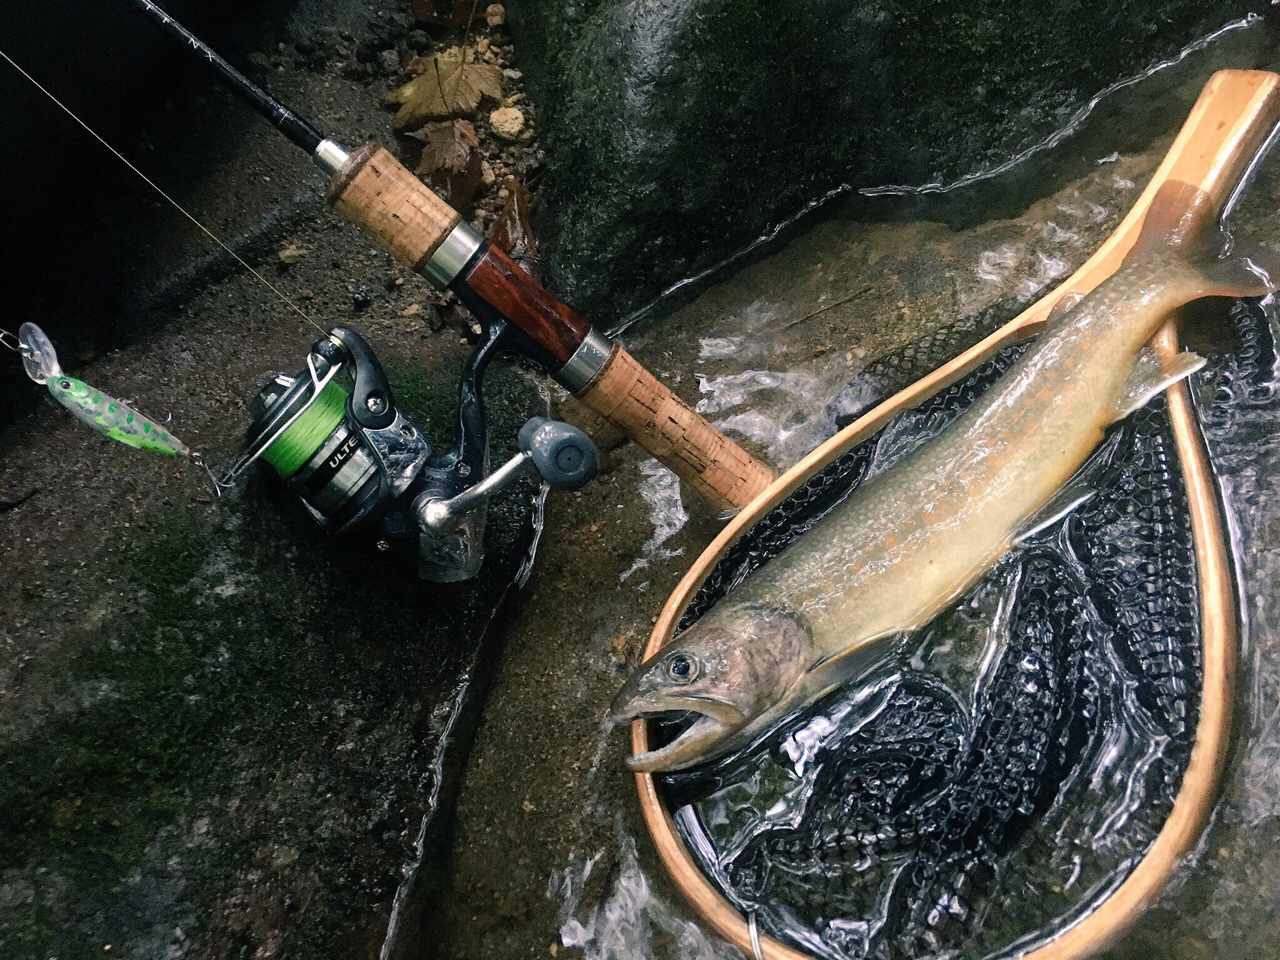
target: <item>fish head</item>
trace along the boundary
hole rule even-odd
[[[55,349],[42,329],[36,325],[28,322],[21,325],[18,336],[20,350],[25,370],[30,378],[38,383],[45,384],[48,380],[61,376],[62,370],[58,362]]]
[[[638,668],[626,682],[610,707],[614,721],[682,714],[696,715],[695,721],[668,745],[627,758],[630,769],[645,772],[685,769],[724,754],[763,730],[760,724],[806,669],[809,633],[797,615],[779,608],[742,606],[722,614],[715,610]]]
[[[60,373],[47,382],[50,390],[75,403],[86,403],[89,399],[91,390],[87,384],[80,380]]]

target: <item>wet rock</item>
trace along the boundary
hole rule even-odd
[[[534,481],[490,509],[481,578],[458,585],[426,585],[369,543],[334,539],[320,532],[291,493],[256,470],[235,496],[212,497],[204,471],[113,444],[80,426],[25,377],[14,375],[0,385],[0,608],[0,956],[7,960],[98,957],[415,960],[418,909],[441,867],[441,819],[451,804],[469,734],[497,654],[487,630],[532,537]],[[306,156],[283,147],[278,132],[225,92],[198,61],[133,16],[86,18],[76,5],[59,0],[0,22],[0,47],[27,64],[52,64],[42,78],[126,153],[145,141],[148,173],[325,328],[352,321],[379,354],[399,402],[439,446],[450,440],[462,357],[454,331],[441,332],[434,291],[412,275],[403,295],[384,277],[392,262],[318,205]],[[298,371],[317,332],[196,230],[177,230],[129,170],[49,122],[51,105],[15,74],[0,81],[14,140],[39,140],[52,158],[14,201],[32,242],[18,252],[12,310],[46,324],[71,370],[174,421],[220,471],[241,454],[246,401],[272,370]],[[379,22],[378,50],[401,49],[403,0],[320,0],[290,7],[287,26],[273,5],[175,0],[174,10],[236,64],[258,47],[272,56],[271,89],[349,144],[372,135],[391,142],[373,89],[341,82],[342,65]],[[518,425],[547,407],[523,376],[495,364],[485,385],[496,463],[511,456]],[[95,253],[69,272],[47,242],[49,183],[79,212],[80,238]],[[372,303],[358,318],[349,314],[356,288],[370,283]],[[32,25],[46,14],[68,26],[55,36]],[[121,69],[101,75],[102,49],[122,56]],[[276,35],[297,46],[296,55],[263,43]],[[424,305],[417,319],[399,316],[415,300]],[[395,903],[398,935],[384,946]],[[160,97],[133,84],[149,76]]]
[[[590,4],[537,0],[512,6],[507,13],[523,70],[544,116],[538,128],[548,155],[539,226],[553,286],[581,311],[612,316],[716,262],[835,187],[946,181],[1008,158],[1062,126],[1073,110],[1115,80],[1132,75],[1252,8],[1238,0],[1105,1],[1095,4],[1010,5],[999,0],[935,3],[922,0],[807,0],[785,6],[730,0],[602,0]]]

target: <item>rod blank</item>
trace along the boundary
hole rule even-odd
[[[287,138],[310,154],[314,154],[325,138],[314,125],[255,84],[167,13],[150,0],[132,0],[135,6],[162,30],[196,53],[224,78],[238,94],[283,133]]]

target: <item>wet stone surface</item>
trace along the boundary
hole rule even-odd
[[[707,269],[834,189],[948,182],[997,165],[1061,128],[1082,103],[1105,88],[1178,53],[1185,45],[1258,7],[1239,2],[1140,2],[1113,0],[1091,4],[921,3],[914,0],[811,0],[785,5],[723,0],[590,0],[511,3],[511,23],[525,70],[542,107],[542,133],[548,156],[541,221],[553,280],[579,309],[609,321],[641,306],[672,284]],[[1128,152],[1141,143],[1116,127],[1107,148]]]
[[[496,647],[506,651],[477,734],[451,836],[431,820],[391,957],[735,957],[697,922],[668,881],[640,825],[623,732],[602,730],[603,716],[670,589],[723,522],[682,497],[666,473],[631,447],[609,452],[601,479],[579,494],[551,498],[534,579],[499,627],[480,639],[530,533],[532,488],[522,488],[490,518],[491,570],[480,591],[422,587],[358,548],[325,540],[282,491],[255,480],[241,500],[211,501],[200,473],[110,444],[80,429],[17,373],[3,381],[0,501],[36,496],[0,515],[0,806],[0,955],[19,957],[376,957],[426,814],[449,808],[475,700]],[[791,230],[744,269],[668,315],[669,303],[626,332],[629,347],[667,382],[763,456],[785,466],[830,434],[879,391],[891,391],[1013,315],[1081,263],[1127,211],[1211,68],[1258,63],[1253,40],[1218,55],[1188,58],[1178,84],[1154,77],[1096,127],[980,188],[941,197],[876,198]],[[203,239],[105,166],[93,182],[104,204],[50,249],[98,252],[69,270],[64,259],[31,255],[19,306],[58,338],[67,368],[137,403],[218,464],[236,454],[246,398],[269,369],[295,370],[312,336],[219,255],[198,257]],[[455,308],[420,295],[416,281],[324,210],[308,165],[197,73],[178,72],[140,109],[144,134],[126,143],[156,176],[324,322],[353,322],[379,350],[406,405],[437,440],[446,435],[467,325]],[[1217,821],[1184,877],[1116,953],[1120,956],[1275,957],[1277,707],[1274,603],[1262,592],[1250,598],[1241,736]],[[398,2],[265,3],[221,39],[264,80],[350,143],[391,134],[377,104],[394,78],[389,56],[421,49]],[[1262,584],[1275,574],[1274,388],[1261,385],[1222,422],[1214,449],[1240,513],[1245,575]],[[496,439],[543,403],[518,370],[504,372],[494,393]],[[1274,366],[1273,348],[1241,320],[1238,357],[1256,373]],[[1260,185],[1262,236],[1273,227],[1274,178]],[[1200,385],[1244,390],[1214,367]]]

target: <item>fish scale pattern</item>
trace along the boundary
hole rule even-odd
[[[806,482],[732,544],[695,595],[681,618],[678,630],[683,631],[699,619],[717,600],[782,551],[852,493],[867,475],[876,454],[874,437],[844,454]],[[958,416],[1025,352],[1026,344],[1014,344],[1006,348],[970,374],[924,402],[912,415],[923,417],[922,425],[931,432],[939,432],[953,419]]]
[[[1193,739],[1201,667],[1193,549],[1185,494],[1162,398],[1115,428],[1107,459],[1092,478],[1098,491],[1069,521],[1062,539],[1037,544],[1022,555],[1010,640],[988,672],[971,712],[925,674],[906,669],[877,720],[824,746],[798,823],[760,829],[710,869],[731,901],[757,911],[764,929],[794,943],[797,927],[830,958],[896,958],[953,950],[960,956],[1013,848],[1031,825],[1086,774],[1097,753],[1103,711],[1097,675],[1086,666],[1109,646],[1131,683],[1147,723],[1170,741],[1139,787],[1145,791],[1139,811],[1125,822],[1135,844],[1150,843],[1173,802]],[[874,437],[833,462],[737,540],[707,579],[681,621],[682,630],[845,498],[869,475],[882,451]],[[1021,356],[1024,345],[1012,345],[913,411],[906,431],[916,438],[940,433]],[[695,770],[665,779],[673,799],[692,800],[732,781],[735,764],[720,764],[703,790]],[[942,361],[929,342],[888,369],[917,373]],[[764,743],[767,749],[833,702],[817,704]]]

